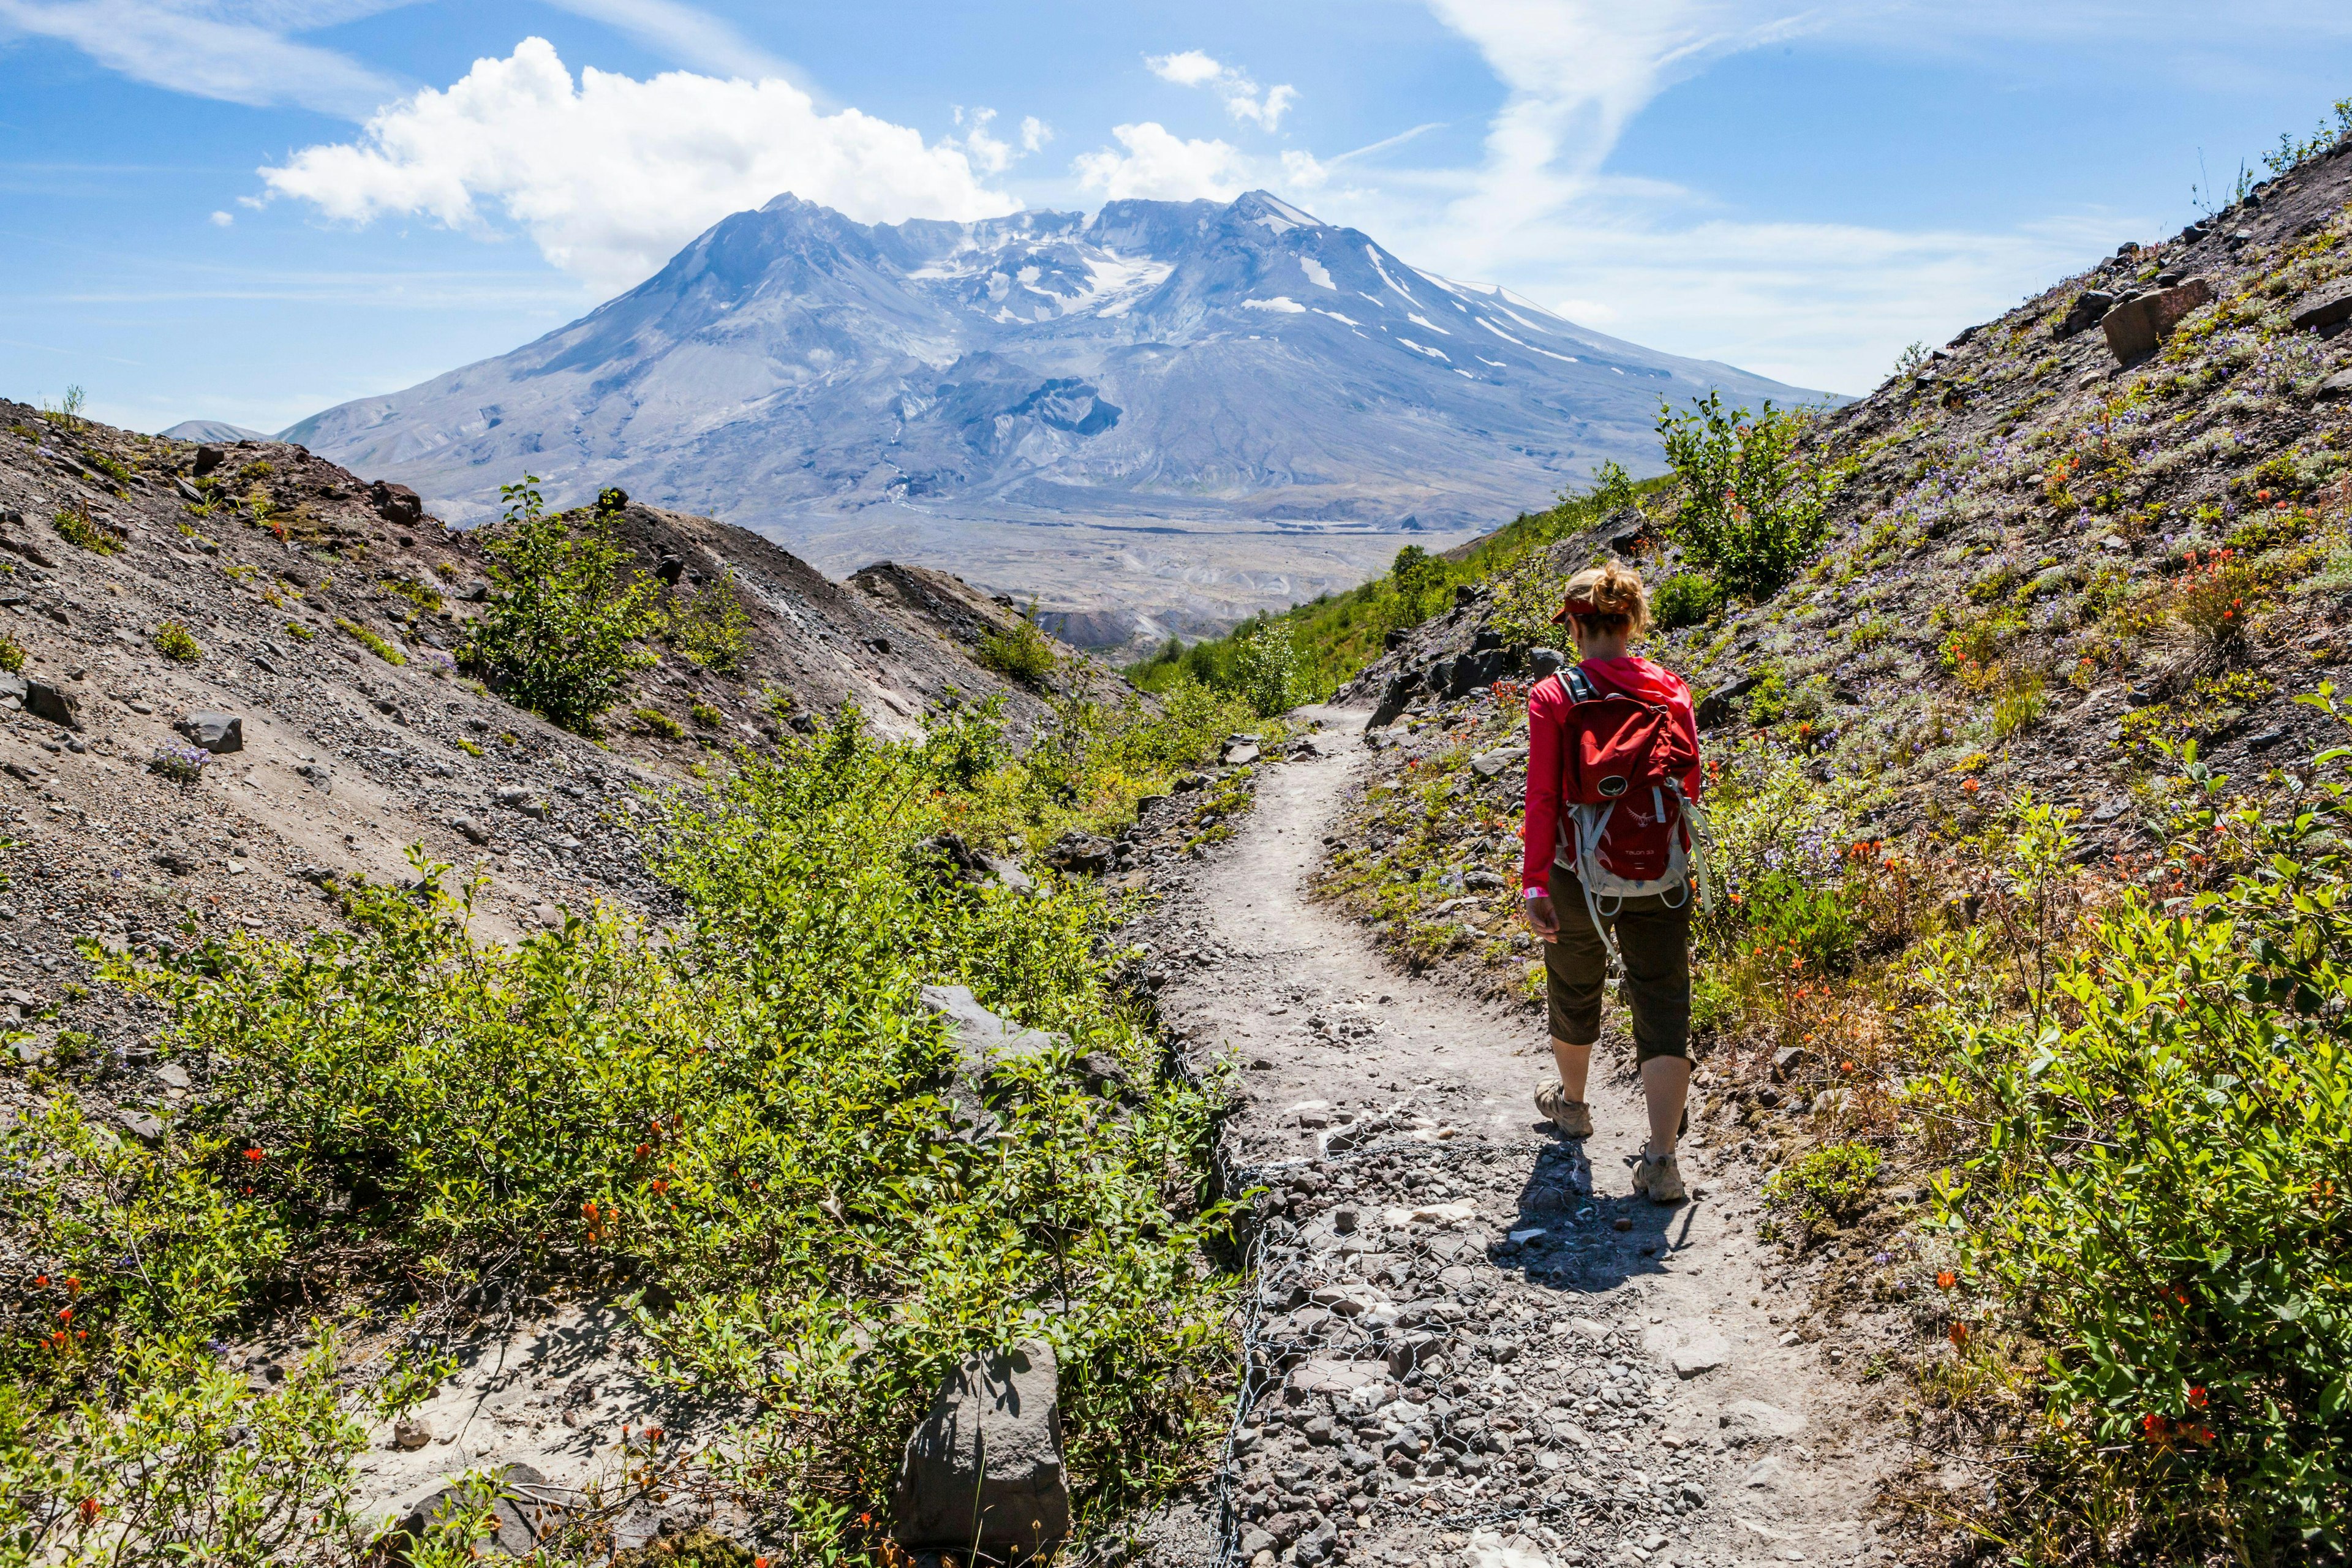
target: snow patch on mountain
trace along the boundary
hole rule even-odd
[[[640,499],[759,529],[829,571],[847,572],[885,555],[923,561],[1070,612],[1128,614],[1189,631],[1358,580],[1384,565],[1402,530],[1439,546],[1583,481],[1603,458],[1654,472],[1655,407],[1718,389],[1736,401],[1812,402],[1820,395],[1601,336],[1489,286],[1432,279],[1426,305],[1402,281],[1414,270],[1364,236],[1256,191],[1230,203],[1113,200],[1093,215],[1034,210],[981,221],[865,225],[788,195],[716,224],[644,283],[533,343],[410,388],[329,408],[286,433],[358,472],[414,485],[440,515],[463,523],[497,516],[499,486],[532,472],[562,505],[617,484]],[[1474,375],[1439,349],[1378,325],[1402,315],[1423,339],[1449,331],[1433,319],[1448,308],[1480,323],[1498,346]],[[1367,318],[1306,304],[1285,285],[1365,300]]]

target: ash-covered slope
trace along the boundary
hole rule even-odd
[[[1717,747],[1759,729],[1806,752],[1819,775],[1862,781],[1873,829],[1975,828],[2022,792],[2080,807],[2086,854],[2135,848],[2157,821],[2142,781],[2173,770],[2156,742],[2196,739],[2203,759],[2246,788],[2341,740],[2339,726],[2295,699],[2326,680],[2343,686],[2352,636],[2352,139],[2259,188],[2251,201],[2153,245],[2135,245],[1958,337],[1916,369],[1829,416],[1821,457],[1853,467],[1836,499],[1832,533],[1811,569],[1769,600],[1658,637],[1654,657],[1688,676]],[[1454,697],[1528,662],[1488,597],[1469,594],[1459,609],[1414,631],[1359,677],[1348,695],[1430,704],[1433,672]],[[1637,556],[1654,584],[1685,565],[1654,521],[1622,515],[1550,551],[1562,573],[1612,545]]]
[[[887,554],[935,561],[1068,612],[1122,608],[1131,635],[1204,625],[1360,579],[1413,531],[1452,537],[1549,497],[1605,458],[1653,469],[1657,404],[1719,386],[1738,399],[1812,400],[1821,395],[1594,334],[1499,289],[1455,283],[1412,269],[1364,236],[1255,192],[1231,204],[1115,201],[1094,216],[1040,212],[985,222],[864,226],[789,195],[718,223],[646,283],[537,342],[407,390],[325,410],[285,434],[362,471],[403,479],[460,522],[490,514],[499,485],[530,469],[571,500],[606,482],[770,533],[835,573]]]
[[[723,574],[737,585],[750,625],[739,671],[722,677],[665,648],[592,741],[554,728],[457,679],[450,657],[479,607],[484,563],[475,536],[446,529],[402,488],[368,484],[295,446],[276,442],[206,447],[89,425],[66,427],[21,405],[0,402],[0,627],[23,666],[0,677],[0,759],[12,850],[0,984],[33,1012],[78,968],[73,942],[162,940],[188,908],[260,930],[291,929],[313,919],[323,875],[404,876],[404,847],[486,871],[485,928],[508,932],[589,897],[651,898],[635,834],[644,788],[694,787],[693,766],[734,745],[761,749],[788,728],[813,729],[847,700],[883,733],[910,733],[952,689],[973,700],[1003,693],[1010,729],[1026,735],[1048,715],[1046,694],[1009,684],[970,657],[982,636],[1011,626],[1015,611],[942,574],[909,573],[958,607],[953,618],[830,580],[769,542],[712,521],[631,503],[618,531],[642,567],[665,569],[688,595]],[[235,721],[239,743],[201,758],[194,783],[152,770],[158,749],[188,749],[177,724],[205,711]],[[1124,689],[1115,676],[1072,655],[1049,680],[1099,697]]]

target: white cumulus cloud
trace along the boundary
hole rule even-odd
[[[531,37],[505,59],[484,58],[447,89],[426,89],[378,110],[353,142],[313,145],[259,173],[271,194],[309,203],[331,219],[362,224],[381,216],[420,216],[453,228],[488,229],[495,214],[521,227],[553,264],[607,292],[638,282],[712,222],[788,192],[866,222],[1004,216],[1020,203],[985,184],[969,144],[927,144],[919,132],[849,109],[821,114],[808,93],[785,79],[725,80],[678,71],[643,79],[587,68],[576,83],[550,43]]]
[[[1177,85],[1198,87],[1215,80],[1224,74],[1224,68],[1219,61],[1202,51],[1195,49],[1155,57],[1146,57],[1147,67],[1156,75]]]
[[[1197,49],[1145,58],[1146,68],[1160,79],[1181,86],[1208,88],[1216,92],[1234,119],[1252,122],[1269,132],[1276,130],[1283,115],[1297,100],[1297,89],[1287,84],[1262,89],[1247,73],[1227,66],[1202,51]]]
[[[1115,125],[1112,133],[1125,152],[1106,148],[1080,155],[1072,165],[1083,188],[1102,193],[1107,199],[1231,200],[1247,186],[1250,165],[1238,150],[1223,141],[1181,139],[1156,121]]]

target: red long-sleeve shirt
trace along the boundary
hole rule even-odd
[[[1522,889],[1549,889],[1557,847],[1559,819],[1563,722],[1570,704],[1561,681],[1548,678],[1535,684],[1528,697],[1528,752],[1523,830]],[[1584,660],[1579,667],[1597,689],[1666,707],[1696,753],[1697,731],[1691,691],[1681,679],[1651,661],[1633,654],[1611,658]],[[1695,802],[1699,798],[1703,770],[1696,765],[1682,781],[1685,797]]]

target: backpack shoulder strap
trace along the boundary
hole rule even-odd
[[[1559,678],[1571,703],[1581,703],[1595,700],[1600,694],[1579,666],[1568,666],[1559,672]]]

